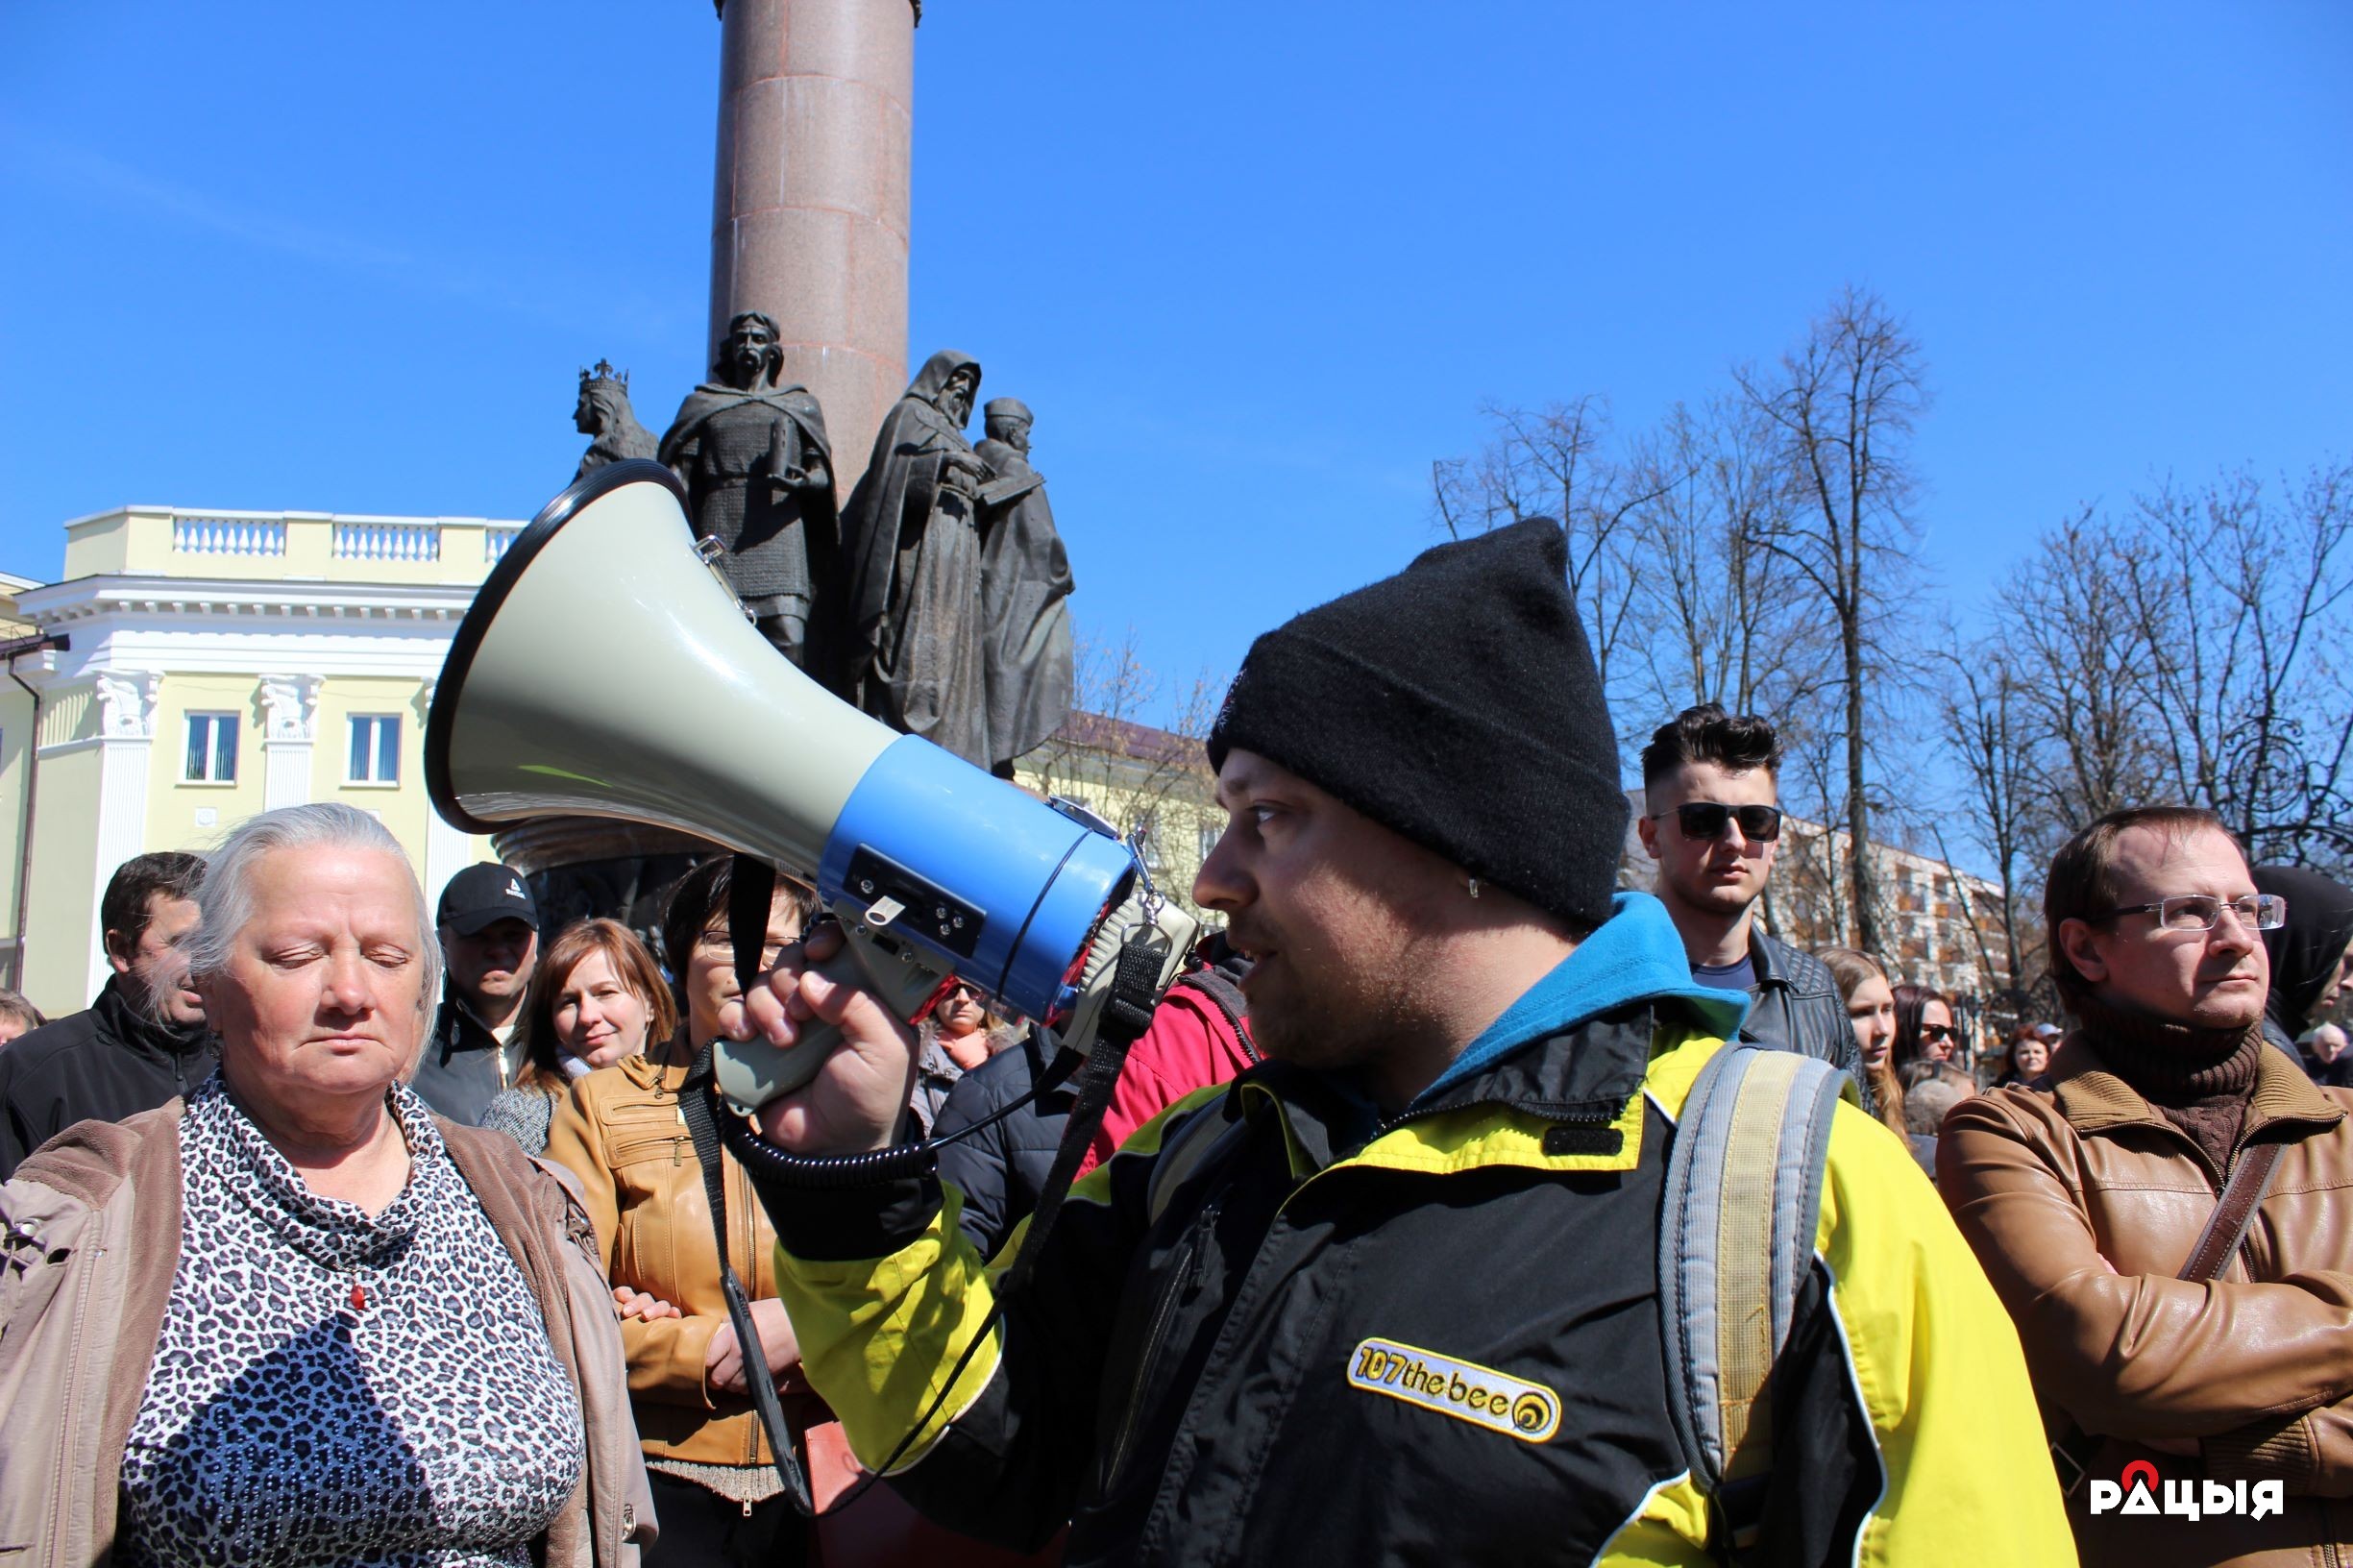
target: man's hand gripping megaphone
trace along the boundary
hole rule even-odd
[[[804,1086],[760,1106],[756,1118],[765,1139],[801,1157],[878,1151],[892,1147],[912,1091],[917,1053],[916,1032],[872,992],[855,982],[846,953],[846,938],[841,925],[828,920],[781,951],[777,962],[745,995],[722,1007],[721,1029],[730,1040],[791,1047],[818,1029],[839,1030],[838,1043]]]

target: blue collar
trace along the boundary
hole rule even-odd
[[[1580,1023],[1636,1001],[1669,1001],[1702,1027],[1728,1040],[1735,1034],[1750,1005],[1745,993],[1703,986],[1693,980],[1680,937],[1658,899],[1641,893],[1618,893],[1610,919],[1500,1015],[1413,1103],[1418,1107],[1529,1043],[1561,1034]]]

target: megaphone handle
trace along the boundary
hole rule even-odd
[[[761,1041],[743,1042],[723,1039],[713,1041],[714,1080],[734,1109],[749,1116],[763,1104],[804,1086],[842,1041],[838,1026],[811,1019],[793,1045],[781,1048]],[[871,992],[901,1020],[912,1020],[939,991],[947,973],[931,967],[913,946],[902,946],[852,919],[844,920],[844,952],[819,968],[830,978],[852,983]]]

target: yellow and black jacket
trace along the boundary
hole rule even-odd
[[[955,1189],[924,1182],[846,1194],[761,1187],[781,1238],[778,1276],[808,1366],[870,1468],[888,1461],[977,1334],[990,1336],[891,1473],[897,1489],[944,1524],[1016,1545],[1037,1544],[1069,1520],[1068,1563],[1704,1564],[1713,1561],[1709,1506],[1685,1474],[1669,1422],[1656,1272],[1663,1173],[1682,1097],[1721,1039],[1678,998],[1654,996],[1584,1019],[1456,1077],[1387,1123],[1323,1076],[1272,1062],[1173,1106],[1072,1190],[1028,1291],[992,1327],[993,1271],[960,1234]],[[2071,1564],[2071,1546],[2014,1330],[1906,1147],[1869,1116],[1842,1103],[1832,1127],[1812,1272],[1735,1474],[1766,1473],[1759,1562]]]

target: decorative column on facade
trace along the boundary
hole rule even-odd
[[[158,672],[103,671],[95,675],[95,693],[99,707],[99,801],[93,874],[102,888],[119,865],[145,850],[152,750],[161,677]],[[100,918],[94,915],[90,935],[88,983],[85,994],[95,995],[110,974],[104,950]]]
[[[737,312],[759,309],[779,324],[785,380],[806,385],[823,407],[839,494],[844,501],[868,461],[876,432],[906,383],[914,31],[918,9],[907,0],[723,0],[707,355]]]
[[[260,677],[260,698],[264,712],[264,808],[270,810],[306,803],[310,799],[317,703],[324,679],[318,675],[265,674]]]
[[[476,858],[472,838],[463,830],[447,823],[438,811],[428,807],[425,863],[421,869],[423,885],[429,907],[437,909],[441,894],[450,880]],[[438,677],[429,677],[423,683],[417,702],[420,719],[419,729],[422,734],[425,721],[429,719]]]

